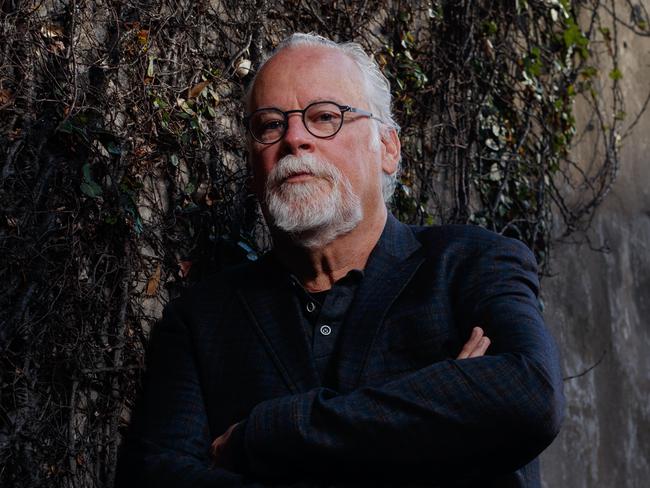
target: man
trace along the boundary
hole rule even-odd
[[[538,311],[536,267],[532,255],[521,243],[469,226],[408,227],[388,215],[386,207],[400,159],[400,144],[391,114],[389,85],[372,60],[355,44],[338,45],[317,36],[296,34],[284,41],[258,72],[247,97],[247,124],[253,185],[273,237],[274,250],[258,262],[227,270],[170,304],[153,335],[144,394],[138,403],[118,474],[118,486],[261,486],[276,485],[415,486],[540,486],[536,456],[554,439],[560,424],[563,402],[556,350]]]

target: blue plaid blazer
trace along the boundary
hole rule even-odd
[[[539,487],[538,455],[558,433],[564,402],[556,348],[542,320],[537,297],[538,279],[534,257],[522,243],[472,226],[410,227],[389,216],[383,235],[369,258],[365,273],[337,340],[334,384],[321,385],[291,294],[277,277],[282,272],[271,256],[223,272],[170,303],[152,335],[145,384],[119,461],[117,486],[190,487],[244,486],[350,486]],[[207,452],[212,441],[234,423],[245,420],[235,442],[245,454],[245,467],[240,474],[211,466]],[[483,327],[492,341],[486,357],[455,360],[475,324]]]

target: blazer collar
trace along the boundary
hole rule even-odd
[[[337,383],[344,391],[353,389],[359,382],[376,334],[387,310],[409,281],[423,260],[418,251],[421,247],[410,228],[389,214],[383,231],[367,262],[363,278],[338,339],[339,364],[337,370]],[[268,253],[253,267],[251,275],[237,292],[259,336],[291,392],[296,393],[320,386],[320,381],[311,353],[311,349],[296,308],[287,271]]]
[[[375,338],[387,312],[397,297],[402,292],[424,260],[421,245],[410,228],[389,214],[384,230],[377,245],[371,254],[365,269],[365,274],[353,303],[349,311],[339,340],[337,382],[337,387],[343,392],[351,391],[358,386],[369,358]]]
[[[294,296],[293,285],[288,273],[275,259],[270,252],[253,266],[249,279],[244,282],[237,292],[255,329],[271,358],[276,368],[282,376],[291,393],[298,393],[319,386],[320,380],[312,356],[306,333],[300,319]]]

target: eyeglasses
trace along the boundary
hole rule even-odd
[[[345,112],[349,112],[374,119],[383,122],[383,120],[376,117],[371,113],[364,110],[345,105],[341,105],[330,101],[319,101],[311,104],[301,110],[293,110],[285,111],[275,108],[263,108],[256,110],[244,118],[244,122],[254,140],[263,144],[274,144],[284,137],[288,126],[288,115],[299,112],[302,116],[302,122],[309,133],[319,138],[330,138],[337,134],[343,125]]]

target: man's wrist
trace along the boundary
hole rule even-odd
[[[245,436],[247,421],[246,419],[237,424],[231,433],[230,437],[228,440],[228,446],[232,463],[232,469],[238,473],[245,473],[248,469],[248,460],[245,445]]]

